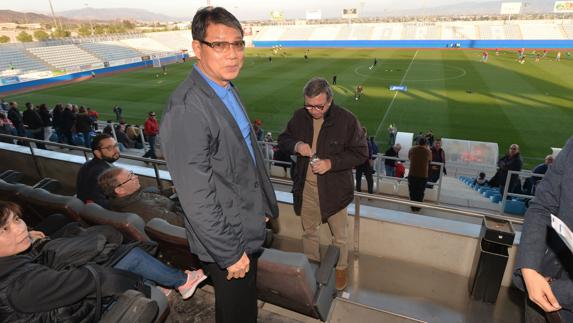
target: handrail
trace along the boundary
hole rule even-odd
[[[481,212],[472,211],[428,203],[411,201],[395,197],[364,193],[355,191],[354,195],[355,213],[354,217],[355,227],[355,232],[354,251],[356,254],[359,250],[359,238],[360,234],[359,230],[361,198],[366,198],[375,201],[386,202],[395,204],[422,208],[454,214],[478,218],[489,217],[500,220],[508,221],[514,224],[523,224],[523,219],[510,216]],[[27,142],[38,171],[39,176],[43,177],[39,170],[41,169],[37,164],[36,156],[33,148],[29,143],[41,143],[62,148],[67,148],[71,150],[78,150],[84,152],[85,159],[88,160],[87,153],[92,151],[87,148],[24,137],[2,134],[0,134],[0,138],[5,138]],[[162,184],[158,169],[158,165],[167,165],[164,160],[145,158],[126,154],[122,154],[121,158],[149,163],[153,166],[158,187],[161,188]],[[293,185],[291,180],[270,177],[273,184],[286,185]]]

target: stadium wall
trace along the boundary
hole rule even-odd
[[[283,47],[304,47],[347,48],[450,48],[458,43],[460,48],[560,48],[573,48],[573,40],[338,40],[318,41],[290,40],[288,41],[253,41],[254,47],[270,47],[280,45]]]

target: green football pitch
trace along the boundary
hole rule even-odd
[[[307,80],[315,76],[321,76],[332,82],[333,75],[337,75],[337,85],[333,86],[335,101],[353,112],[381,145],[381,150],[386,148],[388,124],[396,124],[399,131],[414,132],[433,130],[434,136],[499,143],[500,155],[513,143],[519,143],[527,168],[541,162],[544,156],[551,152],[550,147],[561,147],[573,133],[573,60],[565,52],[560,62],[555,61],[555,51],[550,52],[548,56],[537,63],[529,50],[525,64],[518,64],[516,51],[500,51],[499,56],[490,50],[488,63],[480,63],[482,51],[476,50],[336,49],[309,49],[308,61],[304,60],[304,49],[285,49],[274,55],[270,49],[248,49],[244,66],[240,76],[235,82],[251,119],[262,119],[264,131],[272,131],[274,139],[281,132],[294,110],[301,107],[303,102],[302,89]],[[7,99],[22,103],[29,101],[38,104],[74,103],[91,107],[98,111],[103,119],[113,119],[112,107],[117,104],[123,108],[124,118],[130,123],[142,124],[148,111],[162,111],[171,92],[190,72],[193,63],[168,65],[166,75],[161,75],[159,69],[151,68],[96,78],[87,81],[12,96]],[[358,101],[353,97],[356,84],[364,85],[364,96]],[[389,85],[407,85],[407,92],[389,91]],[[374,58],[378,59],[376,67],[371,68]]]

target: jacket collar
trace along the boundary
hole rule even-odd
[[[132,204],[141,200],[143,192],[140,188],[139,190],[130,195],[122,197],[115,197],[110,200],[111,205],[114,207],[122,208]]]

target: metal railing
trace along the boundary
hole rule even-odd
[[[508,198],[514,198],[531,199],[535,196],[533,195],[510,192],[510,187],[511,183],[512,175],[516,175],[518,177],[514,180],[518,180],[522,188],[521,177],[525,178],[536,177],[541,179],[546,175],[542,174],[539,174],[528,171],[515,171],[509,170],[506,181],[504,186],[502,199],[501,202],[501,212],[504,213]]]
[[[490,217],[496,219],[510,222],[513,224],[523,224],[523,219],[504,215],[473,211],[440,205],[412,201],[394,197],[363,193],[359,192],[354,192],[354,253],[358,254],[359,250],[361,213],[360,211],[362,199],[366,198],[371,201],[386,202],[398,205],[423,208],[453,214],[477,218]],[[88,153],[92,153],[90,149],[83,147],[64,144],[4,134],[0,134],[0,138],[10,139],[16,141],[24,142],[29,149],[36,169],[40,178],[44,177],[39,166],[35,150],[40,150],[31,145],[31,143],[42,143],[48,146],[53,146],[66,149],[82,151],[87,162],[88,158]],[[165,166],[166,162],[163,160],[151,159],[122,153],[121,158],[148,163],[153,167],[157,184],[160,189],[163,188],[160,174],[159,173],[159,166]],[[287,179],[271,178],[272,184],[287,185],[292,185],[292,181]]]

